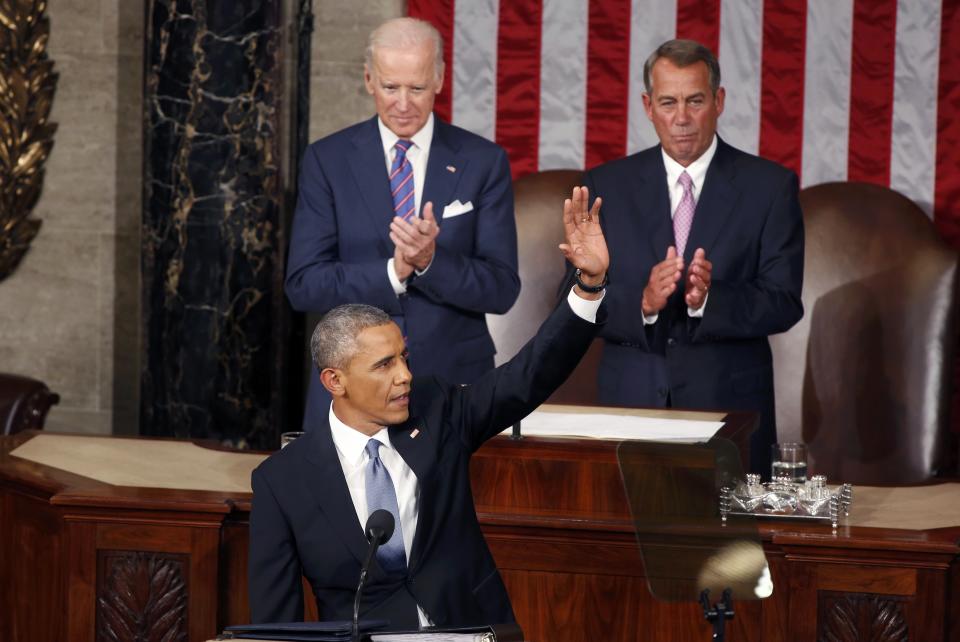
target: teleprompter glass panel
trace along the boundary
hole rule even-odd
[[[712,599],[719,599],[724,589],[731,588],[734,600],[762,599],[772,594],[773,586],[754,518],[749,516],[721,520],[719,501],[722,486],[738,484],[744,477],[737,448],[731,441],[714,437],[709,442],[696,444],[663,442],[625,441],[618,444],[618,460],[650,591],[656,598],[667,601],[698,601],[703,590],[709,588]]]

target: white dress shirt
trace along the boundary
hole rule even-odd
[[[369,513],[366,496],[365,473],[370,458],[365,449],[370,437],[346,425],[336,416],[331,402],[329,421],[334,444],[360,524],[365,526]],[[397,496],[404,548],[408,564],[417,527],[419,508],[419,484],[416,476],[392,445],[387,427],[371,437],[379,440],[382,444],[379,450],[380,459],[390,475]],[[418,616],[421,626],[430,626],[430,619],[418,604]]]
[[[683,188],[679,181],[681,173],[685,170],[692,180],[692,189],[695,202],[699,199],[705,180],[707,171],[717,148],[717,138],[716,133],[710,145],[704,153],[687,167],[683,166],[667,154],[665,150],[661,149],[663,159],[666,171],[667,184],[670,198],[670,206],[671,218],[673,217],[683,196]]]
[[[370,437],[344,424],[336,415],[331,402],[328,418],[334,444],[360,525],[365,525],[369,514],[366,497],[365,472],[369,459],[365,448]],[[419,483],[415,474],[392,445],[387,427],[372,436],[381,442],[379,453],[382,462],[389,473],[397,495],[404,549],[409,562],[418,521],[419,507]],[[592,323],[596,323],[596,315],[603,297],[595,301],[586,300],[576,295],[571,287],[567,300],[573,311],[579,317]],[[431,626],[431,620],[418,604],[418,617],[421,627]]]
[[[679,181],[680,176],[685,170],[692,180],[692,190],[694,201],[698,202],[705,180],[707,171],[717,148],[717,137],[715,133],[713,139],[705,152],[688,166],[683,166],[667,154],[662,147],[661,151],[666,172],[667,186],[670,199],[670,214],[673,219],[683,195],[683,188]],[[688,307],[688,315],[697,318],[702,318],[709,294],[707,294],[702,305],[697,311]],[[643,315],[645,325],[656,323],[659,313],[649,316]],[[682,281],[678,286],[682,287]]]
[[[423,127],[409,139],[413,143],[406,153],[413,174],[414,188],[415,213],[419,216],[429,154],[434,131],[434,117],[431,113]],[[377,122],[384,151],[385,162],[388,175],[396,155],[395,145],[400,138],[386,126],[378,116]],[[395,293],[398,295],[406,293],[406,284],[397,277],[394,267],[394,259],[390,258],[387,265],[388,277]],[[429,265],[422,271],[417,270],[417,274],[423,274],[429,269]]]

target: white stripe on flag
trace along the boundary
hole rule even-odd
[[[935,192],[936,170],[938,78],[942,0],[899,0],[897,13],[890,169],[890,186],[911,198],[930,214]],[[802,184],[806,186],[822,182],[847,180],[848,170],[853,0],[807,0],[804,78]],[[586,90],[589,3],[604,0],[543,0],[540,84],[538,168],[583,167],[585,150]],[[498,15],[500,0],[455,0],[453,68],[447,70],[447,84],[453,89],[453,121],[492,140],[496,131]],[[719,132],[731,143],[749,152],[758,151],[762,96],[763,0],[721,0],[719,57],[728,94]],[[643,63],[656,46],[676,35],[678,0],[631,0],[627,141],[628,154],[658,143],[656,135],[643,110]]]
[[[630,58],[630,68],[627,153],[633,153],[659,143],[652,125],[647,118],[643,105],[642,96],[644,92],[643,67],[647,58],[662,43],[676,36],[676,0],[651,1],[647,0],[631,0]]]
[[[452,104],[452,120],[458,125],[490,140],[494,140],[496,124],[498,11],[500,3],[495,0],[455,0],[453,43],[445,43],[453,48],[453,70],[447,70],[447,82],[452,82],[453,89]]]
[[[722,71],[721,76],[722,84],[726,89],[724,113],[719,121],[719,132],[725,141],[742,150],[756,155],[759,148],[761,69],[763,22],[763,0],[722,0],[720,16],[720,38],[718,55]]]
[[[543,0],[541,44],[539,152],[538,164],[539,170],[578,168],[584,167],[588,22],[589,18],[587,0]]]
[[[890,187],[907,195],[932,217],[935,183],[937,108],[939,56],[939,38],[930,35],[940,33],[940,0],[899,0],[896,29],[895,68]]]
[[[804,186],[830,181],[844,181],[847,177],[848,156],[853,3],[845,0],[809,0],[807,9],[803,134],[802,182]]]

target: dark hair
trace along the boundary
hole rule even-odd
[[[655,63],[661,58],[665,58],[678,67],[683,68],[698,62],[705,62],[709,75],[709,83],[714,96],[720,87],[721,76],[719,62],[710,49],[696,41],[680,39],[675,39],[663,43],[648,57],[644,65],[644,81],[646,92],[652,95],[652,69]]]
[[[361,331],[367,328],[381,326],[392,322],[392,318],[379,308],[362,304],[345,304],[332,309],[321,318],[314,329],[310,344],[312,358],[319,371],[327,367],[344,368],[357,352],[357,338]]]

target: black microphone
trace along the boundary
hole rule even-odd
[[[395,519],[389,511],[382,509],[378,509],[368,516],[365,529],[365,534],[369,543],[366,557],[361,570],[358,586],[355,595],[353,610],[352,637],[352,642],[359,642],[359,610],[362,591],[365,584],[369,568],[378,548],[392,537],[395,529]]]

